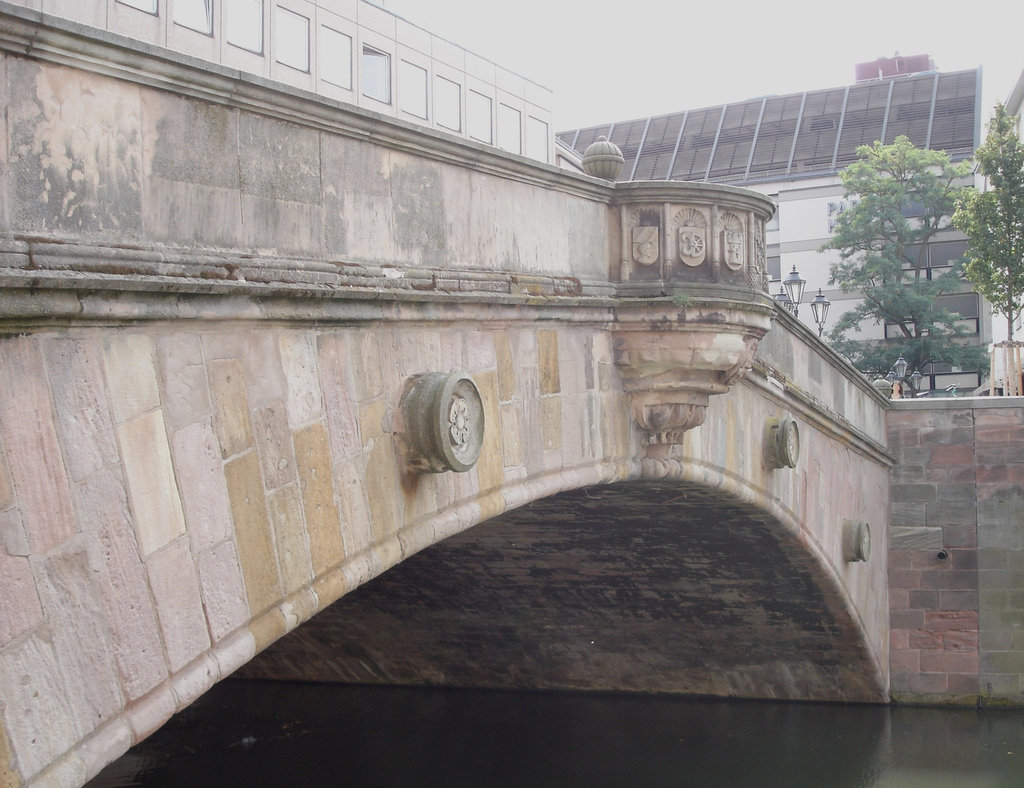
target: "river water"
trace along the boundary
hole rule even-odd
[[[219,684],[155,734],[108,767],[89,784],[93,788],[119,786],[380,786],[431,786],[488,788],[506,786],[660,786],[824,788],[832,786],[942,788],[1019,788],[1024,785],[1024,711],[963,710],[680,699],[656,696],[406,688],[228,680]]]

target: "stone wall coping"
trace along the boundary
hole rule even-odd
[[[941,397],[931,398],[891,400],[889,407],[895,411],[968,410],[1019,409],[1024,409],[1024,397],[990,397],[972,396],[970,397]]]

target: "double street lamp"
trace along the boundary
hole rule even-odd
[[[782,283],[779,292],[775,297],[777,302],[797,317],[798,309],[803,297],[806,281],[801,278],[794,264],[792,271]],[[827,314],[831,303],[819,288],[816,296],[810,303],[813,318],[818,328],[818,337],[822,336]]]
[[[909,385],[913,395],[917,394],[923,376],[916,367],[909,377],[906,375],[909,365],[901,354],[891,368],[885,379],[889,383],[892,388],[892,398],[896,399],[902,398],[903,392],[903,386]],[[898,389],[896,383],[900,384]]]

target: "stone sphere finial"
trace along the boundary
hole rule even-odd
[[[604,136],[600,136],[597,141],[588,146],[582,157],[582,166],[585,173],[590,176],[613,181],[617,178],[622,169],[625,160],[621,150]]]

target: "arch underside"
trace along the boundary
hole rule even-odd
[[[445,686],[650,692],[713,696],[834,701],[881,701],[885,696],[861,632],[850,614],[838,605],[818,561],[770,515],[718,491],[676,481],[633,481],[564,492],[508,512],[420,552],[334,603],[245,666],[239,675],[261,678]]]

